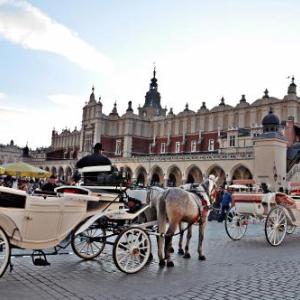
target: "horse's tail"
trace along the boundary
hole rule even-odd
[[[160,233],[165,233],[166,229],[167,218],[166,203],[166,198],[169,192],[169,190],[165,190],[159,198],[158,200],[157,207],[158,222],[159,230]]]

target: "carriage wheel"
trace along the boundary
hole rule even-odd
[[[130,274],[135,273],[139,271],[145,266],[148,261],[149,257],[151,253],[151,243],[148,234],[142,229],[138,227],[130,227],[121,232],[116,239],[113,249],[113,256],[114,262],[118,269],[125,273]]]
[[[5,272],[10,261],[10,257],[11,253],[10,246],[8,239],[4,231],[0,228],[0,277],[2,277]]]
[[[81,258],[85,260],[91,260],[97,257],[101,254],[104,249],[106,240],[105,241],[106,233],[103,228],[96,227],[92,225],[80,234],[76,235],[73,234],[71,238],[71,245],[74,253]]]
[[[265,235],[267,240],[269,244],[273,246],[277,246],[281,244],[284,239],[287,232],[287,218],[284,209],[278,206],[271,209],[268,215],[267,216],[265,224]]]
[[[225,219],[225,229],[228,236],[234,241],[239,240],[244,236],[247,229],[248,223],[248,221],[246,217],[240,214],[236,211],[235,207],[232,207],[228,212]]]
[[[294,233],[295,229],[296,229],[296,225],[290,224],[288,224],[287,227],[287,234],[289,234],[289,235],[293,233]]]

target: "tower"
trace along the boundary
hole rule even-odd
[[[156,67],[154,67],[153,74],[153,78],[152,78],[150,83],[149,90],[146,94],[145,97],[145,102],[142,108],[138,108],[140,116],[146,118],[151,118],[155,116],[165,116],[166,114],[166,109],[161,108],[161,102],[160,104],[161,98],[160,94],[158,91],[158,87],[156,75]]]
[[[269,113],[262,119],[263,130],[262,134],[254,138],[254,169],[255,179],[258,184],[264,182],[270,184],[273,191],[277,191],[279,187],[285,185],[287,165],[286,157],[288,140],[282,135],[280,131],[281,127],[279,118],[273,112],[271,107]]]

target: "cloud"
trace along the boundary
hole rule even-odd
[[[2,92],[0,92],[0,99],[2,99],[6,97],[6,94]]]
[[[56,104],[67,107],[71,107],[79,105],[83,106],[84,104],[83,98],[75,95],[63,94],[56,94],[52,95],[49,95],[48,98],[49,100],[55,104]]]
[[[80,38],[77,33],[52,19],[37,8],[25,1],[15,0],[0,0],[0,35],[11,42],[33,50],[39,50],[54,53],[62,56],[86,70],[98,72],[104,72],[111,71],[112,67],[111,61],[104,55],[92,46]]]
[[[44,107],[42,108],[33,108],[25,105],[16,107],[10,106],[0,105],[0,119],[6,125],[1,127],[0,130],[1,143],[8,143],[12,138],[18,146],[24,146],[28,141],[29,147],[34,148],[44,146],[49,146],[51,142],[51,133],[54,125],[59,132],[64,128],[69,127],[72,131],[76,125],[79,130],[82,111],[80,107],[72,106],[72,109],[68,106],[62,104],[60,105],[53,105],[47,108],[47,112]]]

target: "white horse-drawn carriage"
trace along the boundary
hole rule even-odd
[[[225,228],[228,235],[232,240],[240,240],[245,234],[249,223],[260,221],[264,222],[264,229],[266,238],[269,244],[273,246],[277,246],[281,244],[287,234],[291,234],[300,223],[300,201],[295,198],[295,197],[278,192],[272,192],[264,193],[257,188],[253,187],[247,187],[241,191],[233,192],[232,199],[232,206],[227,215],[225,221]],[[253,186],[253,180],[248,182],[242,182]]]
[[[0,187],[0,277],[3,275],[11,261],[11,248],[33,249],[32,260],[36,265],[48,265],[47,259],[44,250],[55,246],[56,251],[62,248],[61,242],[69,239],[75,254],[83,259],[89,260],[99,256],[107,243],[113,245],[113,256],[116,266],[122,271],[128,273],[135,273],[142,269],[148,261],[151,253],[151,243],[148,234],[155,229],[156,222],[151,222],[139,224],[138,218],[147,211],[148,205],[137,200],[136,206],[128,207],[128,200],[132,199],[128,195],[119,175],[119,184],[112,186],[107,185],[86,187],[64,186],[57,188],[53,194],[47,194],[42,192],[30,195],[22,191],[10,188]],[[111,176],[110,166],[96,167],[91,171]],[[110,237],[114,237],[113,242],[108,241]]]

